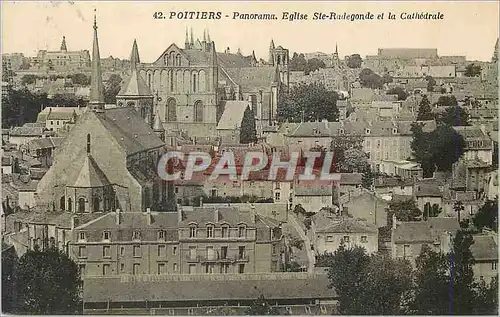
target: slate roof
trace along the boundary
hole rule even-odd
[[[240,68],[231,68],[225,69],[226,74],[228,75],[231,80],[240,86],[243,92],[248,92],[262,90],[266,91],[270,89],[272,83],[278,80],[275,67],[242,67]]]
[[[224,101],[222,103],[224,111],[221,117],[217,126],[217,130],[232,130],[240,128],[244,113],[248,105],[248,101]]]
[[[361,173],[341,173],[340,184],[341,185],[358,185],[362,184],[362,178],[363,174]]]
[[[138,70],[134,69],[133,70],[130,76],[122,87],[120,91],[116,97],[127,97],[131,96],[138,97],[153,97],[152,93],[142,77],[137,71]]]
[[[294,189],[294,195],[297,196],[332,196],[332,188],[327,187],[323,186],[318,187],[298,186]]]
[[[29,123],[27,123],[20,127],[15,127],[10,131],[10,135],[11,137],[20,136],[32,136],[30,137],[38,136],[40,137],[45,134],[46,135],[51,135],[54,133],[47,131],[45,131],[45,124]]]
[[[378,233],[378,229],[373,225],[366,222],[366,221],[354,219],[347,216],[340,216],[330,215],[329,211],[323,209],[313,216],[313,220],[316,226],[316,232],[331,233]]]
[[[74,107],[46,107],[38,114],[37,119],[37,123],[44,123],[48,120],[70,120],[81,114],[84,108]]]
[[[46,138],[40,138],[34,139],[29,141],[27,148],[31,151],[33,150],[35,151],[39,149],[46,149],[55,148],[57,147],[63,142],[64,138],[62,137],[48,137]]]
[[[206,66],[207,64],[209,65],[213,62],[211,61],[212,57],[212,53],[196,49],[180,49],[187,57],[190,63],[190,65],[202,65]]]
[[[178,224],[182,227],[183,226],[187,226],[189,223],[194,222],[200,226],[204,226],[209,223],[215,223],[215,211],[218,210],[219,219],[218,223],[226,222],[233,226],[241,223],[245,223],[251,227],[255,227],[254,220],[250,212],[241,212],[238,208],[234,207],[196,207],[191,211],[183,210],[183,220]]]
[[[473,255],[476,261],[498,260],[498,243],[494,236],[490,234],[483,234],[479,235],[473,235],[474,242],[470,248]]]
[[[138,229],[145,228],[177,228],[177,222],[178,216],[177,212],[151,212],[150,215],[152,219],[150,225],[148,225],[147,214],[143,212],[120,212],[120,224],[116,224],[116,212],[111,212],[103,215],[94,221],[79,226],[79,229],[89,230],[106,229],[116,228],[117,229],[134,228]]]
[[[480,127],[474,126],[456,126],[458,127],[453,127],[455,131],[457,131],[465,140],[474,139],[480,139],[489,140],[488,136],[482,131]]]
[[[416,198],[417,197],[443,197],[443,194],[440,188],[439,184],[435,183],[425,182],[421,182],[417,184]]]
[[[430,218],[426,221],[404,222],[398,223],[395,229],[393,229],[393,239],[395,243],[432,243],[440,241],[440,235],[448,231],[455,233],[460,227],[457,218]]]
[[[159,139],[149,126],[143,120],[134,109],[126,107],[122,108],[107,109],[102,113],[97,113],[97,116],[108,131],[115,139],[118,144],[123,148],[128,155],[164,146],[166,144],[160,139]]]
[[[70,187],[83,188],[90,188],[103,187],[111,184],[108,179],[104,173],[99,167],[91,155],[87,155],[83,162],[79,173],[74,184]]]
[[[243,56],[239,54],[223,53],[217,53],[218,60],[219,64],[226,68],[233,68],[252,67],[252,61],[253,57],[251,55],[249,56]]]
[[[84,302],[105,302],[109,300],[115,302],[152,301],[199,301],[208,300],[212,301],[243,300],[255,300],[262,294],[267,300],[280,299],[332,299],[337,297],[336,292],[328,287],[329,282],[325,275],[306,279],[286,278],[269,280],[260,278],[235,280],[212,280],[202,277],[198,280],[192,281],[165,281],[161,282],[151,281],[140,281],[140,277],[136,281],[122,282],[120,277],[110,277],[86,278],[84,284]]]

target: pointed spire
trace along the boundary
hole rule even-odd
[[[136,39],[134,39],[130,60],[131,64],[131,68],[132,70],[136,70],[137,68],[137,64],[141,63],[140,62],[140,59]]]
[[[186,26],[185,39],[185,49],[189,49],[190,44],[189,42],[188,29]]]
[[[270,45],[270,49],[274,49],[273,50],[275,49],[275,45],[273,40],[272,38]]]
[[[96,19],[96,15],[94,15],[94,27],[93,25],[94,33],[93,44],[91,72],[90,100],[90,109],[95,110],[104,110],[104,92],[102,80],[102,74],[100,64],[100,57],[98,39],[97,26]]]
[[[219,65],[218,64],[218,59],[216,50],[215,43],[213,40],[211,43],[212,48],[211,46],[212,54],[212,64],[215,66]]]
[[[194,45],[194,41],[193,30],[191,26],[190,33],[190,43],[192,47]]]
[[[492,62],[497,62],[498,60],[498,52],[499,40],[497,37],[496,43],[494,48],[494,52],[492,58]]]
[[[336,42],[335,51],[335,55],[338,55],[338,46]]]
[[[60,51],[65,51],[65,52],[67,51],[67,47],[65,39],[65,36],[63,36],[62,41],[60,48]]]
[[[207,27],[207,42],[209,42],[210,44],[211,41],[209,33],[209,29]]]
[[[204,29],[203,38],[203,42],[206,42],[207,40],[206,33],[206,29]]]
[[[164,131],[163,125],[161,123],[159,112],[157,111],[155,115],[153,127],[154,132],[157,132]]]

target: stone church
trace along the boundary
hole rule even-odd
[[[160,211],[166,204],[168,186],[157,177],[156,165],[160,156],[165,152],[164,131],[158,116],[153,114],[153,95],[143,80],[137,73],[137,65],[139,58],[135,41],[131,56],[133,62],[130,76],[117,97],[117,108],[105,109],[97,30],[97,25],[94,19],[94,35],[93,42],[90,102],[86,110],[55,153],[53,165],[37,185],[37,205],[48,211],[67,211],[77,213],[109,212],[118,209],[125,211],[141,212],[149,208]]]

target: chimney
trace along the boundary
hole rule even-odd
[[[152,222],[152,220],[151,209],[149,208],[146,209],[146,213],[147,225],[150,226]]]
[[[393,214],[392,219],[393,225],[392,223],[392,228],[395,229],[396,229],[397,225],[397,219],[395,214]]]
[[[219,211],[218,209],[214,209],[214,222],[219,222],[220,220],[220,216]]]
[[[203,207],[203,198],[201,195],[200,200],[200,207]]]
[[[116,221],[116,225],[120,225],[121,221],[121,214],[120,209],[116,209],[115,217]]]
[[[178,204],[177,206],[178,220],[179,223],[183,221],[183,214],[182,205]]]

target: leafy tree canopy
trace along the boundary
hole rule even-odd
[[[395,215],[397,220],[405,222],[412,221],[417,221],[421,219],[422,213],[418,208],[414,199],[398,201],[391,201],[389,205],[389,212],[390,216]]]
[[[475,215],[472,220],[475,227],[480,230],[487,228],[493,230],[497,233],[498,223],[498,199],[494,199],[492,200],[487,200]]]
[[[417,118],[418,121],[432,120],[436,119],[432,111],[431,105],[427,95],[424,95],[421,100],[419,104],[419,106]]]
[[[256,143],[257,141],[256,123],[255,121],[254,112],[250,109],[249,105],[245,110],[241,124],[240,133],[240,142],[241,144],[245,144]]]
[[[347,57],[347,66],[350,68],[360,68],[362,64],[362,60],[363,61],[360,55],[358,54],[353,54]]]
[[[473,63],[469,64],[468,64],[465,69],[464,75],[468,77],[475,77],[480,76],[481,72],[481,66]]]
[[[383,86],[383,82],[382,77],[375,73],[370,69],[366,68],[365,68],[360,72],[359,77],[361,86],[367,88],[377,89],[381,89]]]
[[[398,86],[388,90],[387,93],[389,95],[397,95],[399,101],[404,100],[408,97],[408,93],[402,88]]]

